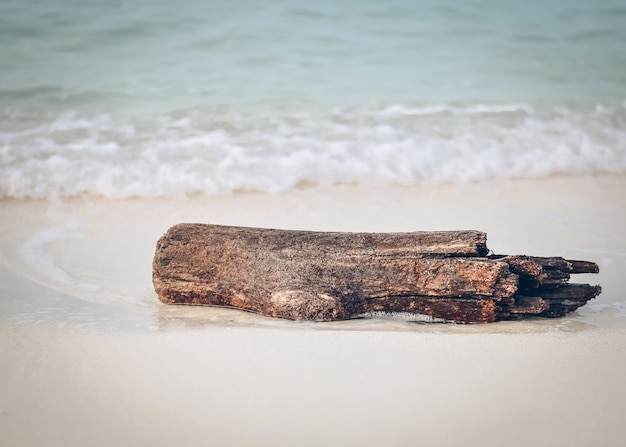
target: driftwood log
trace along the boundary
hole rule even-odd
[[[388,233],[345,233],[296,231],[195,224],[180,224],[172,227],[158,240],[153,265],[153,283],[160,300],[164,303],[231,307],[254,312],[267,316],[299,320],[327,321],[348,319],[379,312],[419,314],[442,320],[466,323],[481,323],[535,316],[558,317],[576,309],[600,293],[600,287],[583,284],[567,284],[571,273],[598,273],[598,266],[593,262],[567,260],[560,257],[545,257],[488,255],[485,233],[474,231]]]

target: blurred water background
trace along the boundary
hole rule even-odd
[[[626,8],[622,0],[557,0],[387,1],[355,0],[310,2],[239,0],[229,1],[3,0],[0,4],[0,198],[58,198],[86,195],[117,197],[184,197],[195,194],[223,194],[241,190],[278,191],[338,183],[387,184],[430,184],[503,178],[626,172]]]

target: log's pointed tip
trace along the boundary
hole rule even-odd
[[[570,273],[587,273],[596,274],[600,272],[599,266],[597,263],[589,261],[571,260],[567,260],[571,265],[571,269]]]

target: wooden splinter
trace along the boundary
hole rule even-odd
[[[582,305],[599,293],[599,287],[574,291],[576,299],[565,293],[570,273],[597,272],[597,264],[581,261],[568,261],[561,258],[542,258],[522,256],[487,256],[486,234],[477,231],[389,233],[340,233],[280,230],[196,224],[180,224],[173,227],[158,241],[153,264],[153,284],[160,299],[163,303],[233,307],[269,316],[300,320],[330,321],[347,319],[374,312],[407,312],[455,322],[480,323],[531,316],[559,316]]]

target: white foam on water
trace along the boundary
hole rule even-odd
[[[306,185],[330,185],[338,183],[360,183],[372,185],[406,184],[432,184],[521,177],[530,178],[558,174],[574,175],[601,172],[626,172],[626,105],[622,101],[592,104],[479,104],[389,105],[306,110],[240,110],[224,107],[185,109],[159,115],[85,114],[66,112],[52,118],[41,118],[27,129],[20,120],[0,131],[0,197],[23,198],[45,198],[99,195],[117,198],[136,197],[184,197],[194,194],[226,194],[237,190],[282,191]]]

